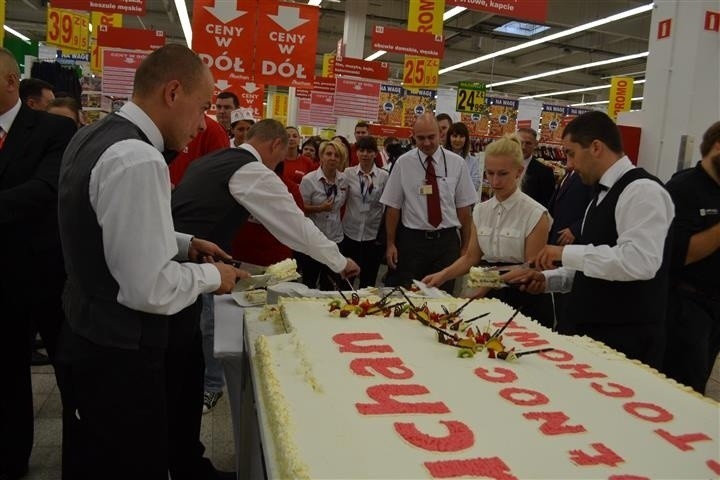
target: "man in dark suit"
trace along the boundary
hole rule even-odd
[[[555,181],[553,171],[551,168],[544,165],[533,156],[538,144],[536,131],[530,128],[520,128],[518,133],[523,153],[525,169],[521,181],[521,190],[539,203],[547,208],[551,197],[555,188]]]
[[[3,393],[0,397],[0,479],[21,478],[27,471],[33,440],[33,409],[30,366],[31,348],[30,306],[36,304],[60,311],[60,297],[65,279],[57,222],[57,186],[60,161],[64,150],[77,128],[69,118],[33,110],[22,104],[19,97],[20,70],[13,54],[5,49],[0,49],[0,178],[0,247],[5,254],[0,281],[0,304],[3,310],[2,332],[0,336],[0,377],[3,383]],[[60,314],[35,318],[51,359],[54,355]]]
[[[584,185],[580,177],[574,170],[572,160],[567,161],[567,172],[554,192],[549,202],[548,209],[553,221],[548,240],[548,244],[557,245],[564,245],[573,244],[579,238],[585,211],[593,196],[593,186]]]

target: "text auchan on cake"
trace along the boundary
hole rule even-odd
[[[396,381],[369,386],[365,391],[371,402],[354,404],[361,415],[409,415],[420,414],[453,415],[451,410],[443,401],[427,401],[411,402],[399,400],[395,397],[433,395],[427,387],[419,383],[403,382],[413,378],[416,374],[397,356],[373,356],[391,354],[395,351],[378,332],[346,332],[332,337],[341,354],[361,354],[350,361],[349,367],[356,375],[381,378]],[[520,408],[527,409],[522,415],[529,421],[540,421],[539,431],[550,438],[557,435],[589,434],[584,425],[574,423],[568,415],[561,411],[534,410],[550,403],[549,397],[541,392],[516,386],[520,380],[517,374],[509,368],[499,367],[488,368],[478,367],[474,372],[477,378],[500,387],[497,393],[503,399]],[[538,355],[568,373],[572,379],[585,382],[590,379],[589,387],[599,395],[623,402],[622,408],[629,416],[652,425],[670,422],[674,417],[673,413],[652,402],[634,401],[635,393],[632,388],[610,381],[608,376],[587,364],[575,363],[573,355],[562,350],[555,350]],[[444,417],[437,422],[448,432],[443,436],[434,436],[421,431],[414,422],[392,422],[397,435],[412,446],[433,453],[460,452],[474,446],[475,434],[466,423],[457,419]],[[424,462],[425,467],[433,478],[454,478],[466,476],[508,480],[516,478],[510,465],[499,456],[431,461]],[[603,443],[581,440],[580,448],[568,451],[568,462],[578,467],[598,466],[617,467],[625,462],[619,451]],[[693,451],[693,443],[711,440],[710,436],[701,432],[678,432],[657,428],[652,430],[657,437],[682,452]],[[505,333],[526,348],[549,344],[539,335],[512,321]],[[708,474],[720,472],[720,463],[713,459],[707,459]],[[647,478],[639,475],[612,475],[611,479],[631,478],[637,480]]]

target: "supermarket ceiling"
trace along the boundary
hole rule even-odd
[[[488,84],[500,83],[560,69],[564,69],[647,52],[651,11],[640,14],[561,38],[446,72],[440,76],[440,86],[452,86],[461,81],[476,81]],[[548,0],[547,19],[544,24],[548,29],[528,37],[494,30],[510,22],[509,18],[485,12],[466,10],[444,22],[445,54],[441,64],[442,69],[470,60],[648,4],[649,0],[612,0],[596,1],[574,0]],[[406,28],[409,0],[323,0],[321,4],[320,29],[316,62],[317,73],[321,70],[323,53],[333,52],[342,35],[346,6],[351,2],[365,2],[367,10],[365,33],[364,57],[372,54],[371,33],[376,24]],[[533,95],[607,85],[611,76],[622,74],[644,79],[646,58],[641,56],[633,59],[585,68],[531,80],[494,86],[493,90],[517,96]],[[168,42],[186,43],[173,0],[147,0],[147,13],[144,17],[124,16],[124,27],[164,30]],[[46,33],[46,0],[7,0],[6,5],[6,24],[35,40],[44,40]],[[555,95],[549,98],[573,102],[603,100],[607,99],[608,89],[600,88],[592,91]],[[402,77],[402,55],[387,53],[379,59],[390,63],[390,77],[399,82]],[[192,17],[193,0],[185,0]],[[642,96],[642,85],[637,86],[635,96]],[[308,3],[304,0],[295,3]]]

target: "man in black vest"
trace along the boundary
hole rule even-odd
[[[207,292],[228,293],[243,272],[223,263],[179,263],[175,260],[198,260],[229,256],[214,244],[174,231],[171,213],[169,174],[161,150],[181,150],[203,127],[213,88],[212,76],[195,52],[174,43],[152,52],[136,70],[132,100],[123,106],[120,111],[78,132],[65,151],[60,171],[59,204],[60,231],[68,278],[63,300],[67,318],[59,343],[58,377],[63,403],[63,479],[168,479],[168,401],[166,390],[165,352],[169,333],[168,317],[194,303],[199,294]]]
[[[572,160],[584,184],[596,186],[596,195],[587,210],[578,245],[559,246],[548,245],[536,256],[535,263],[540,269],[553,269],[560,261],[564,268],[542,271],[511,272],[505,280],[528,282],[527,289],[530,293],[571,291],[564,321],[557,326],[560,333],[587,335],[653,367],[660,367],[665,345],[665,310],[668,285],[668,232],[675,212],[671,198],[659,180],[640,168],[635,168],[623,151],[619,132],[613,121],[603,112],[589,112],[574,119],[564,130],[563,143],[568,158]]]

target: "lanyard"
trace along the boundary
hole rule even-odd
[[[321,177],[321,181],[323,185],[326,197],[327,198],[337,195],[337,184],[335,183],[328,183],[326,179]]]
[[[436,179],[441,178],[446,178],[448,173],[447,166],[447,162],[445,154],[441,146],[440,149],[443,158],[445,171],[445,175],[443,176],[438,176],[437,174],[433,174],[433,175]],[[417,154],[419,162],[426,174],[426,179],[429,174],[429,173],[425,164],[421,158],[419,153],[420,151],[418,148],[417,153]],[[426,158],[431,159],[432,157],[431,155]]]
[[[363,203],[363,204],[367,203],[367,198],[372,192],[374,187],[372,177],[372,172],[369,174],[364,173],[362,170],[358,170],[358,174],[360,178],[360,191]],[[366,187],[365,181],[366,177],[368,182]]]

